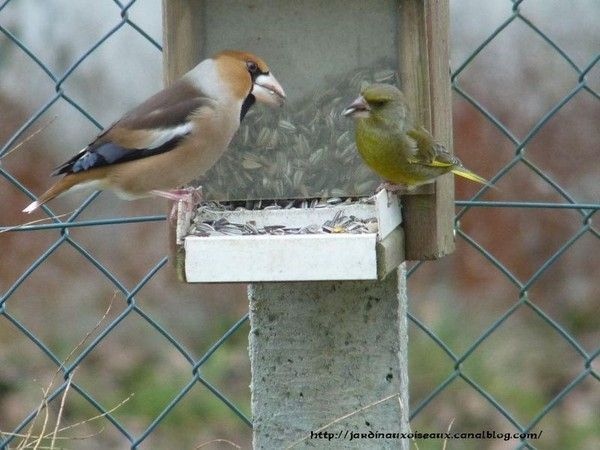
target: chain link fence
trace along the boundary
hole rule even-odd
[[[431,324],[416,304],[409,317],[414,326],[411,338],[411,360],[418,360],[418,352],[433,346],[447,365],[438,367],[438,381],[423,384],[418,368],[411,368],[412,424],[423,432],[423,426],[435,426],[435,409],[444,408],[439,399],[463,380],[472,394],[477,393],[477,401],[500,414],[507,431],[525,433],[543,428],[544,419],[557,409],[563,400],[585,385],[589,396],[580,401],[580,406],[592,409],[597,405],[599,374],[597,363],[600,347],[596,341],[598,329],[591,329],[592,342],[586,343],[531,294],[561,258],[586,238],[586,256],[598,248],[599,232],[591,220],[600,207],[598,202],[582,202],[556,179],[544,166],[529,156],[528,149],[551,120],[570,104],[576,96],[584,94],[598,107],[599,93],[587,79],[598,67],[599,55],[595,55],[584,64],[578,63],[545,32],[543,24],[532,23],[522,9],[526,1],[506,0],[505,19],[452,72],[452,85],[458,100],[468,104],[509,143],[513,156],[495,171],[491,181],[499,185],[514,172],[526,169],[527,177],[533,177],[557,195],[555,201],[525,201],[526,193],[516,201],[481,200],[488,188],[481,190],[467,200],[457,200],[456,231],[459,247],[454,259],[466,257],[466,248],[475,249],[495,277],[501,278],[514,288],[510,302],[502,312],[494,308],[494,317],[487,316],[485,328],[462,346],[461,352],[445,338],[447,332]],[[45,401],[34,407],[13,429],[6,429],[0,413],[0,448],[16,447],[32,436],[32,424],[43,422],[43,406],[51,405],[62,410],[66,391],[79,396],[96,410],[97,416],[121,435],[122,445],[140,449],[157,427],[162,424],[195,386],[201,385],[230,410],[231,417],[251,428],[251,418],[235,403],[204,375],[203,369],[219,349],[245,326],[248,315],[243,315],[199,358],[178,339],[182,331],[161,324],[162,320],[142,306],[139,300],[141,290],[161,271],[168,270],[166,257],[159,259],[131,288],[72,234],[73,230],[82,227],[99,230],[117,224],[134,224],[165,221],[165,215],[149,215],[88,220],[81,220],[80,216],[99,196],[94,192],[72,213],[59,218],[47,205],[43,207],[50,223],[34,223],[24,226],[2,225],[0,240],[10,234],[17,240],[27,240],[31,234],[44,231],[56,233],[52,241],[18,277],[2,287],[0,294],[0,329],[12,326],[29,339],[58,371],[62,381],[45,394]],[[103,341],[132,317],[143,320],[147,332],[157,334],[186,361],[184,386],[163,405],[150,423],[135,431],[110,407],[74,376],[75,371]],[[68,246],[95,267],[95,276],[106,279],[123,298],[123,308],[116,316],[99,323],[95,333],[77,347],[69,359],[52,349],[44,336],[30,325],[26,317],[21,319],[11,312],[11,301],[22,285],[60,249]],[[574,80],[568,90],[527,129],[522,138],[463,84],[463,78],[486,50],[515,24],[526,27],[567,64]],[[576,367],[570,367],[570,374],[546,392],[543,404],[538,401],[535,413],[525,415],[518,413],[494,393],[493,387],[469,368],[469,362],[510,321],[525,310],[540,319],[548,336],[558,336],[570,350],[577,354]],[[501,213],[514,210],[533,215],[540,211],[575,212],[578,216],[578,224],[546,258],[525,277],[511,269],[511,262],[503,262],[468,223],[469,217],[492,209]],[[0,176],[21,193],[19,205],[3,203],[2,209],[17,208],[35,197],[22,178],[8,170],[2,160],[36,129],[36,122],[57,102],[66,102],[99,130],[104,126],[64,89],[65,82],[122,28],[130,28],[146,40],[148,45],[160,50],[162,46],[130,17],[130,9],[137,3],[114,0],[115,13],[121,16],[108,31],[61,72],[53,71],[45,62],[49,56],[33,50],[13,31],[0,23],[3,48],[11,47],[27,56],[53,85],[55,92],[0,145]],[[430,268],[445,262],[420,262],[410,267],[409,289],[413,289],[421,272],[431,275]],[[523,438],[512,442],[510,448],[557,448]],[[4,9],[17,0],[6,0],[0,4],[0,20]],[[561,358],[551,348],[542,358]],[[482,303],[465,307],[470,314],[477,308],[485,308]],[[507,377],[511,368],[500,365],[498,369]],[[598,430],[592,426],[587,435],[598,437]],[[11,258],[2,251],[3,267]],[[493,348],[487,347],[488,356],[493,359]],[[526,397],[528,388],[525,382],[522,389]],[[419,443],[421,448],[429,448],[424,441]],[[489,176],[489,170],[477,170]]]

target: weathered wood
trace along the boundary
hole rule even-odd
[[[169,85],[195,66],[201,60],[202,52],[202,43],[199,32],[201,23],[201,16],[200,12],[202,0],[163,0],[163,78],[165,86]],[[181,281],[185,281],[184,264],[185,257],[184,246],[176,244],[176,223],[167,222],[170,259],[176,270],[177,278]],[[168,214],[170,213],[173,203],[169,201]]]
[[[449,11],[448,0],[400,0],[399,45],[399,69],[402,86],[416,121],[431,130],[437,141],[445,145],[448,150],[452,150],[451,95],[449,75]],[[435,193],[403,196],[403,217],[405,232],[405,244],[406,260],[421,260],[436,259],[454,251],[453,219],[454,215],[454,180],[451,174],[440,177],[435,183]]]
[[[168,85],[180,77],[200,62],[202,55],[202,42],[200,33],[202,16],[201,14],[202,0],[163,0],[163,71],[165,84]]]
[[[384,238],[384,239],[377,243],[376,253],[377,255],[377,275],[379,280],[383,280],[392,272],[397,269],[400,264],[405,261],[404,246],[404,232],[402,227],[399,226]]]

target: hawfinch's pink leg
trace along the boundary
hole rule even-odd
[[[191,213],[195,205],[199,203],[202,199],[202,188],[188,187],[190,188],[179,189],[168,191],[154,190],[150,191],[150,194],[171,200],[173,200],[173,206],[169,215],[169,221],[173,223],[177,215],[177,208],[179,200],[183,200],[186,208],[186,212]]]

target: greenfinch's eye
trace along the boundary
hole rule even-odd
[[[373,100],[370,100],[368,103],[373,107],[379,107],[384,106],[387,101],[382,99],[377,99]]]

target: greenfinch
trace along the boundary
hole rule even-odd
[[[431,133],[422,126],[414,127],[409,118],[408,106],[403,93],[394,86],[387,84],[373,84],[362,90],[361,95],[341,113],[345,116],[353,117],[356,121],[356,131],[355,136],[357,148],[362,158],[369,167],[386,180],[385,189],[392,190],[407,189],[433,181],[437,177],[449,172],[476,182],[487,184],[485,179],[465,168],[460,160],[449,152],[440,144],[435,142]]]

